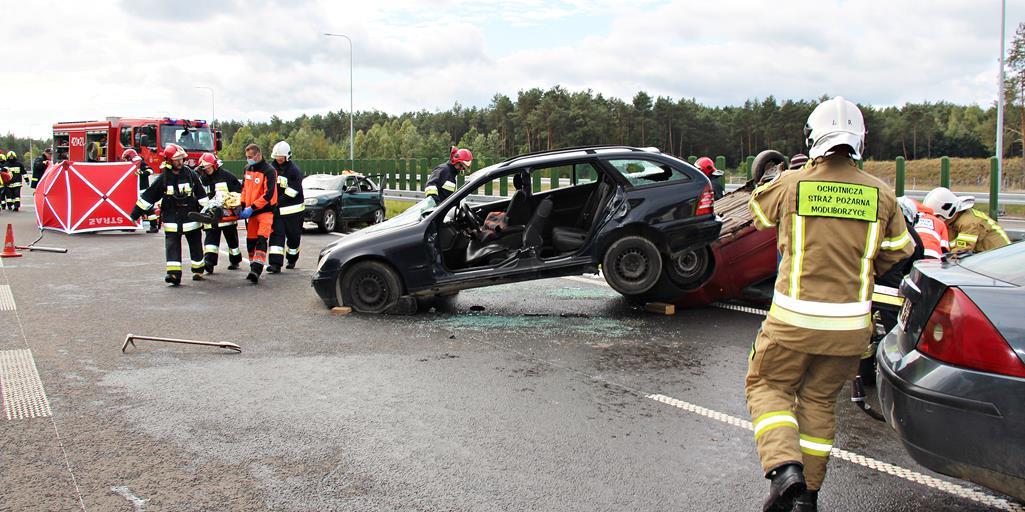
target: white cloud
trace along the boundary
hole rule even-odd
[[[355,40],[355,108],[397,112],[486,103],[496,91],[512,95],[522,88],[560,85],[629,99],[638,90],[676,97],[693,97],[710,104],[738,104],[752,97],[815,98],[822,94],[840,94],[860,102],[887,105],[917,100],[990,103],[996,94],[998,2],[791,1],[766,4],[752,0],[724,2],[642,2],[521,0],[348,2],[307,1],[295,2],[227,0],[171,3],[155,0],[126,2],[19,2],[16,28],[5,30],[5,40],[16,43],[6,62],[4,106],[0,106],[0,131],[42,136],[53,121],[121,115],[164,115],[209,118],[209,93],[195,85],[215,87],[218,118],[261,119],[335,110],[348,105],[348,48],[345,40],[324,37],[322,32],[344,32]],[[1015,0],[1008,7],[1008,38],[1025,12],[1025,0]]]

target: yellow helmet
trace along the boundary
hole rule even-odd
[[[0,152],[0,161],[4,161],[6,160],[6,156],[1,150]]]
[[[7,153],[7,158],[13,160],[17,158],[17,157],[16,153],[12,150]]]

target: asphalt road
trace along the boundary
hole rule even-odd
[[[758,467],[752,435],[736,419],[747,420],[742,384],[748,350],[760,320],[756,315],[719,309],[684,311],[670,317],[636,311],[600,281],[583,276],[465,291],[455,300],[414,316],[332,315],[308,286],[317,253],[334,235],[306,234],[299,268],[249,285],[242,271],[219,270],[206,281],[170,288],[163,283],[162,235],[126,233],[67,236],[49,233],[40,244],[69,248],[68,254],[27,253],[21,258],[2,260],[1,285],[9,285],[17,308],[0,312],[0,381],[5,382],[0,420],[0,510],[610,510],[758,510],[767,487]],[[824,510],[986,510],[990,507],[959,494],[992,499],[989,491],[927,472],[910,460],[888,428],[850,406],[846,389],[839,404],[838,448],[851,451],[862,464],[834,458],[820,502]],[[49,407],[7,420],[12,400],[32,392],[32,371],[19,373],[5,356],[30,351]],[[244,352],[146,342],[120,353],[126,333],[238,342]],[[35,237],[32,211],[0,212],[0,223],[13,222],[19,245]],[[896,465],[882,472],[856,456]],[[893,475],[903,467],[924,477]]]

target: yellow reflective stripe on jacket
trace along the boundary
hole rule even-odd
[[[861,262],[859,300],[866,301],[870,298],[873,267],[873,261],[876,251],[879,246],[879,226],[878,221],[868,224],[865,249]]]
[[[1010,240],[1008,236],[1001,226],[1000,228],[998,223],[984,213],[973,208],[972,207],[971,211],[975,216],[986,221],[990,228],[995,231],[1003,238],[1006,243],[1010,244]]]
[[[140,208],[142,210],[148,210],[153,206],[152,203],[151,203],[141,198],[137,200],[136,206]]]
[[[282,246],[270,246],[267,251],[269,255],[283,255],[284,253],[284,247]]]
[[[182,224],[181,228],[183,232],[187,232],[199,229],[203,228],[202,227],[201,223],[197,222],[187,222],[189,223]]]
[[[978,236],[965,233],[959,233],[955,240],[955,246],[961,248],[976,244],[978,240]]]
[[[218,245],[205,245],[204,248],[204,253],[209,254],[214,254],[218,253]]]
[[[438,195],[438,190],[436,186],[432,185],[426,187],[424,192],[425,196],[434,195]]]
[[[833,440],[809,436],[804,434],[799,434],[799,443],[802,452],[813,456],[828,457],[833,447]]]
[[[909,232],[905,229],[902,235],[892,238],[884,239],[880,245],[880,249],[885,250],[900,250],[913,240]]]
[[[205,267],[205,261],[203,260],[199,260],[197,261],[191,261],[191,265],[193,270]]]
[[[285,195],[289,197],[295,197],[298,195],[298,191],[290,187],[289,187],[285,189]]]
[[[182,271],[182,265],[180,261],[167,261],[166,266],[167,271]]]
[[[450,192],[454,192],[456,190],[457,186],[455,182],[450,181],[446,181],[443,185],[442,188]]]
[[[876,284],[872,294],[872,303],[880,303],[898,306],[902,306],[904,302],[904,299],[897,288]]]
[[[763,226],[767,228],[773,227],[776,225],[770,222],[765,214],[755,199],[755,196],[751,196],[753,197],[749,201],[749,207],[753,213],[757,221]]]
[[[790,276],[789,296],[797,300],[800,296],[800,278],[803,266],[804,246],[805,237],[804,222],[804,218],[796,213],[793,216],[793,227],[791,235],[792,252]]]
[[[817,316],[838,317],[850,317],[863,315],[871,312],[871,301],[864,301],[844,303],[836,303],[812,301],[795,299],[785,294],[777,292],[773,296],[773,303],[793,312]]]
[[[762,415],[755,419],[754,424],[754,432],[756,440],[765,433],[776,428],[783,427],[790,427],[798,430],[798,422],[795,414],[790,411],[773,411]]]
[[[280,215],[288,215],[297,213],[301,212],[305,210],[305,206],[302,202],[298,204],[289,206],[282,207],[278,210]]]
[[[815,330],[832,331],[850,331],[868,328],[871,324],[870,314],[847,317],[835,317],[804,314],[788,310],[775,303],[769,309],[769,316],[792,326]]]

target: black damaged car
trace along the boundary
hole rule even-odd
[[[328,307],[344,305],[365,313],[385,313],[404,297],[450,296],[463,289],[514,282],[599,272],[599,267],[612,289],[636,300],[669,300],[704,283],[713,271],[708,245],[719,236],[721,223],[714,214],[710,181],[691,164],[651,149],[616,146],[592,146],[522,155],[480,170],[467,177],[466,184],[439,205],[430,196],[394,218],[342,238],[323,249],[311,284]],[[511,197],[488,195],[512,184]]]

